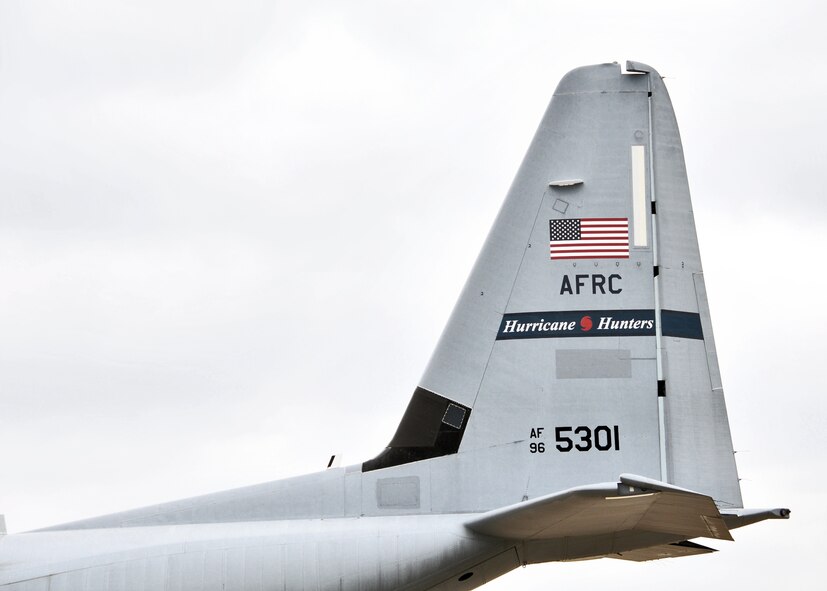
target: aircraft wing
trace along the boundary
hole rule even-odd
[[[586,536],[597,536],[629,531],[672,535],[684,539],[702,537],[732,540],[728,527],[713,500],[708,496],[657,481],[633,475],[622,475],[618,483],[603,483],[573,488],[488,512],[466,523],[468,528],[481,534],[508,539],[536,540]]]

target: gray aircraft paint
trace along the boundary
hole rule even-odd
[[[9,591],[71,589],[472,589],[524,563],[608,556],[639,560],[704,553],[711,549],[683,542],[697,536],[730,539],[728,530],[764,519],[787,517],[787,510],[742,511],[740,496],[678,130],[668,95],[659,75],[646,65],[629,63],[624,73],[616,63],[579,68],[562,79],[393,441],[377,458],[363,464],[94,518],[28,533],[0,536],[0,587]],[[629,253],[585,259],[552,258],[553,220],[592,220],[598,218],[628,220]],[[584,450],[559,451],[558,428]]]

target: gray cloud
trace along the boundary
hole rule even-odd
[[[539,3],[312,3],[298,7],[266,3],[146,2],[131,8],[104,3],[9,3],[0,6],[0,380],[0,507],[13,531],[314,470],[336,451],[355,463],[376,454],[390,438],[559,78],[576,65],[629,58],[649,62],[666,75],[683,135],[727,398],[746,502],[751,506],[788,504],[795,510],[789,523],[756,525],[716,555],[640,566],[611,561],[529,567],[492,584],[491,588],[539,589],[576,580],[593,587],[635,579],[686,590],[704,584],[773,587],[792,579],[803,588],[825,571],[815,556],[817,525],[827,518],[818,494],[826,467],[822,363],[825,339],[824,278],[816,267],[827,225],[820,167],[824,154],[823,10],[817,3],[747,4],[597,3],[590,8]]]

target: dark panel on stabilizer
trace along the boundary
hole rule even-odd
[[[668,310],[661,310],[662,328],[662,334],[665,336],[671,336],[681,338],[700,339],[704,338],[701,322],[699,314],[687,312]]]
[[[364,472],[446,455],[457,452],[470,415],[471,409],[418,386],[415,391],[396,432],[388,447],[374,459],[364,462],[362,468]]]

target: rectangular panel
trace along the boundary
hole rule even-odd
[[[638,247],[648,247],[647,224],[648,210],[646,200],[646,179],[645,146],[641,145],[631,145],[632,176],[633,214],[633,246]]]
[[[377,502],[377,507],[393,507],[416,508],[420,507],[420,482],[418,476],[407,476],[403,477],[398,477],[384,478],[377,480],[376,486]]]
[[[679,338],[704,339],[701,317],[697,313],[668,310],[661,310],[662,332],[663,336],[670,336]]]
[[[557,349],[556,354],[556,379],[612,378],[631,378],[631,361],[629,349]]]

